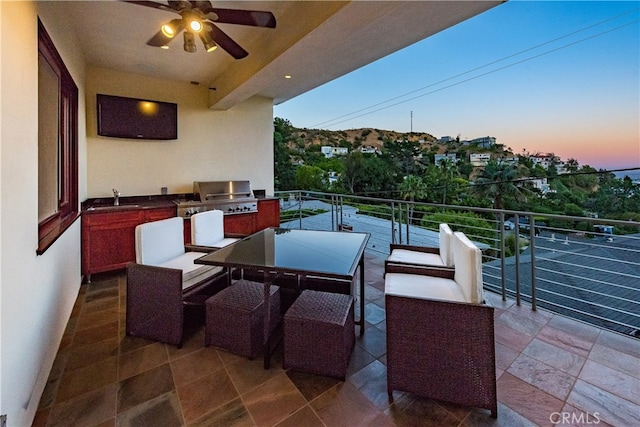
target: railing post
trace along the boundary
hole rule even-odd
[[[519,307],[521,303],[520,296],[520,257],[519,234],[519,215],[515,213],[514,217],[515,245],[515,279],[516,303]]]
[[[392,200],[391,203],[391,241],[392,243],[396,243],[395,236],[395,204]]]
[[[340,199],[340,217],[339,226],[340,228],[343,224],[343,213],[344,205],[343,200],[344,198],[341,194]]]
[[[500,225],[499,223],[500,231],[499,235],[500,237],[501,271],[501,290],[502,300],[506,302],[506,281],[505,270],[506,266],[505,255],[506,250],[505,239],[504,216],[504,212],[500,212]]]
[[[536,233],[535,228],[536,228],[534,215],[530,215],[530,242],[531,274],[531,307],[534,312],[536,309],[536,289],[535,266],[535,239]]]
[[[403,204],[401,203],[399,203],[399,213],[400,217],[398,223],[398,240],[399,244],[402,244],[403,243],[402,234],[402,230]]]
[[[407,208],[407,221],[406,234],[406,238],[407,244],[410,244],[410,228],[412,220],[413,215],[413,211],[415,207],[412,204],[411,207],[408,203]],[[409,213],[410,211],[412,217],[410,219],[409,217]]]
[[[298,209],[299,229],[302,229],[302,192],[300,191],[297,192],[298,205]]]
[[[336,196],[332,194],[331,197],[331,216],[332,222],[331,220],[332,231],[336,231],[336,220],[337,222],[335,205],[336,201]]]

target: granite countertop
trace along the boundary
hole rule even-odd
[[[90,213],[144,209],[149,209],[176,206],[176,202],[195,201],[194,195],[190,193],[183,193],[179,194],[159,195],[133,196],[128,196],[120,197],[119,201],[119,205],[114,205],[114,197],[109,197],[88,199],[81,204],[81,211],[84,213]],[[275,198],[268,196],[260,199],[270,200]]]
[[[176,206],[176,201],[184,201],[193,200],[193,194],[171,194],[169,195],[128,196],[120,197],[119,201],[119,205],[114,205],[114,197],[109,197],[88,199],[81,204],[81,208],[82,212],[93,212],[120,211],[138,209],[149,209]]]

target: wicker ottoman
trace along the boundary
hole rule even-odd
[[[312,373],[345,379],[347,367],[355,342],[353,297],[349,295],[308,290],[304,290],[285,314],[284,319],[284,367]]]
[[[263,347],[264,326],[264,284],[244,280],[240,280],[206,300],[206,313],[205,346],[214,345],[225,349],[239,355],[253,359]],[[274,330],[281,318],[280,309],[280,287],[271,285],[270,290],[270,333]]]

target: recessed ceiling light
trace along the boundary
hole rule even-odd
[[[285,77],[284,75],[285,79],[289,79],[293,76],[289,75],[285,75]]]

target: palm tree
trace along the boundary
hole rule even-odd
[[[407,175],[398,187],[402,195],[403,199],[413,202],[417,199],[424,199],[427,195],[427,188],[424,182],[420,177],[413,175]],[[409,210],[408,217],[408,223],[411,224],[413,216],[414,204],[410,202],[408,209]]]
[[[496,209],[503,209],[504,205],[503,203],[505,198],[512,198],[516,200],[526,200],[526,189],[518,186],[516,181],[520,176],[518,168],[512,165],[504,163],[499,163],[494,160],[490,160],[485,167],[481,174],[474,182],[473,191],[480,196],[485,197],[493,201],[493,207]]]
[[[447,204],[447,190],[449,185],[454,178],[459,175],[458,171],[451,159],[447,158],[442,158],[439,163],[441,175],[442,180],[444,185],[443,192],[442,204]]]
[[[571,173],[577,172],[579,168],[579,164],[578,162],[579,161],[574,158],[569,158],[565,164],[566,170]]]

